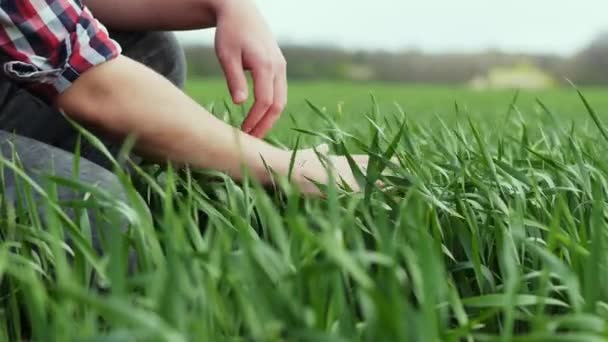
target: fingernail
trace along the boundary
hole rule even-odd
[[[246,93],[243,91],[237,91],[234,96],[234,101],[238,103],[240,103],[246,100]]]

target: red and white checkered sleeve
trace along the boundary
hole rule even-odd
[[[6,76],[26,86],[31,90],[47,100],[52,101],[59,94],[68,89],[78,77],[91,68],[117,57],[121,51],[119,44],[111,39],[106,29],[79,0],[16,0],[16,1],[0,1],[0,52],[3,62],[3,71]]]

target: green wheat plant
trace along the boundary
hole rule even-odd
[[[457,104],[457,120],[420,122],[398,107],[380,110],[374,103],[357,130],[341,128],[349,117],[308,103],[309,115],[318,116],[323,128],[317,131],[298,127],[296,117],[290,130],[297,139],[281,142],[292,149],[304,141],[329,144],[334,152],[349,157],[356,152],[370,154],[368,171],[353,170],[365,191],[355,194],[337,185],[325,187],[323,198],[305,198],[285,179],[277,178],[273,188],[263,188],[250,179],[238,184],[222,174],[167,166],[136,166],[131,174],[115,169],[125,191],[122,197],[74,180],[51,178],[44,184],[36,184],[19,170],[18,156],[1,162],[4,169],[15,170],[20,176],[20,197],[15,206],[3,200],[0,215],[0,340],[52,341],[605,341],[608,337],[608,225],[608,137],[601,117],[581,94],[580,114],[588,116],[590,125],[559,120],[550,107],[538,100],[539,115],[519,111],[516,100],[490,119],[478,120]],[[103,254],[92,246],[92,215],[109,227],[103,234]],[[84,193],[80,201],[62,202],[57,199],[57,186],[71,187]],[[83,131],[83,137],[103,149],[95,137]],[[128,267],[133,254],[136,258],[136,268]]]

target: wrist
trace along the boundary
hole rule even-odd
[[[233,2],[238,1],[236,0],[201,0],[207,7],[208,10],[215,16],[216,20],[223,16],[233,4]]]
[[[209,27],[213,27],[217,26],[218,18],[224,13],[227,2],[231,2],[233,0],[197,0],[199,5],[198,7],[203,15],[209,18]]]
[[[209,9],[214,15],[217,24],[222,18],[227,17],[232,17],[236,14],[249,16],[257,13],[257,8],[255,4],[252,0],[200,0],[206,3]]]

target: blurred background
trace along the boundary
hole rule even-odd
[[[608,86],[608,2],[601,0],[558,1],[554,0],[513,0],[509,1],[465,0],[458,1],[436,0],[415,1],[399,0],[377,0],[373,1],[351,0],[257,0],[257,4],[280,42],[289,65],[289,80],[329,80],[355,82],[391,82],[425,84],[465,85],[473,89],[541,89],[567,85],[567,78],[582,86]],[[190,78],[219,78],[222,74],[212,49],[214,30],[179,32],[179,37],[187,50]]]

